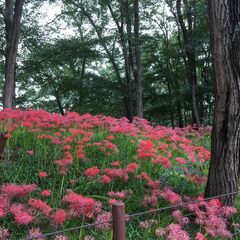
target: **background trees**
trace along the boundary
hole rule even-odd
[[[5,11],[2,12],[5,24],[5,45],[6,43],[5,50],[5,80],[3,94],[3,108],[14,108],[15,94],[15,72],[17,52],[20,32],[20,27],[22,14],[23,10],[24,0],[18,0],[14,1],[10,0],[5,0]]]
[[[109,114],[120,117],[124,115],[130,120],[136,115],[163,124],[181,127],[190,124],[210,124],[213,105],[213,94],[211,76],[211,55],[209,49],[209,37],[208,28],[207,5],[205,1],[152,0],[144,1],[131,0],[111,1],[106,0],[90,1],[74,1],[70,0],[46,1],[38,1],[28,0],[25,5],[22,18],[20,42],[17,61],[16,76],[17,95],[16,102],[17,107],[28,107],[41,108],[62,113],[73,110],[83,113],[88,112],[95,114]],[[4,65],[6,58],[2,57],[0,71],[2,83],[5,72]],[[1,50],[2,54],[6,53],[6,42],[1,40]],[[1,12],[5,12],[5,6],[1,4]],[[50,9],[60,10],[51,14]],[[43,15],[47,10],[49,14]]]

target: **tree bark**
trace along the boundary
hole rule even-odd
[[[184,126],[182,114],[182,109],[181,102],[179,101],[177,101],[177,105],[178,119],[178,126],[179,128],[183,128]]]
[[[136,101],[137,115],[139,118],[143,118],[143,112],[142,93],[142,89],[141,70],[141,55],[140,46],[139,27],[140,23],[139,16],[139,2],[138,0],[134,0],[134,38],[135,58],[135,74],[136,94]]]
[[[129,1],[127,0],[124,1],[125,15],[125,19],[127,34],[127,45],[125,51],[124,60],[125,58],[125,67],[126,85],[125,102],[127,118],[132,122],[133,118],[133,112],[132,99],[131,80],[132,80],[131,75],[131,70],[132,50],[132,42],[131,37],[132,39],[131,26],[131,21],[129,7]]]
[[[238,192],[239,176],[240,144],[240,57],[240,33],[239,29],[240,15],[240,11],[239,0],[209,0],[212,34],[212,44],[214,69],[215,87],[215,107],[212,137],[211,159],[208,179],[205,194],[206,197],[235,192]],[[222,198],[224,204],[229,205],[233,205],[236,195],[232,195],[227,197]]]
[[[170,81],[167,77],[166,81],[167,81],[168,94],[169,98],[169,111],[170,115],[171,123],[173,129],[175,128],[174,119],[174,114],[172,100],[172,93]]]
[[[65,115],[63,107],[61,101],[60,97],[57,91],[55,94],[55,95],[58,107],[61,114],[63,117]]]
[[[15,73],[16,59],[19,39],[20,33],[20,27],[23,8],[24,0],[16,0],[15,7],[12,0],[5,0],[5,12],[6,34],[6,38],[5,69],[5,79],[3,95],[3,108],[14,108],[15,90]]]

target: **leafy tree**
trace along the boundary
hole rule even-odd
[[[83,113],[88,112],[95,114],[106,114],[121,117],[124,113],[131,120],[134,115],[143,116],[149,120],[174,127],[181,127],[192,123],[193,114],[192,93],[189,81],[186,47],[177,15],[176,0],[153,0],[139,1],[135,0],[113,1],[106,0],[92,1],[85,1],[59,0],[55,2],[62,5],[62,11],[47,23],[43,24],[38,23],[41,5],[45,1],[28,0],[23,11],[20,45],[16,70],[17,76],[16,80],[17,92],[16,105],[22,107],[43,108],[50,111],[59,111],[62,115],[66,111],[73,110]],[[201,123],[211,123],[213,100],[211,76],[211,54],[209,50],[209,33],[206,29],[208,25],[207,10],[204,0],[195,2],[190,0],[181,2],[181,13],[187,28],[188,6],[194,6],[195,11],[191,11],[192,18],[195,22],[192,43],[195,53],[196,63],[194,69],[197,81],[196,91],[197,106]],[[60,29],[64,26],[71,30],[73,37],[62,34]],[[5,42],[1,41],[2,49],[4,50]],[[3,64],[0,73],[4,74]]]
[[[139,5],[138,1],[110,1],[104,0],[100,1],[94,6],[86,1],[77,1],[66,0],[64,3],[68,9],[75,9],[75,12],[80,11],[81,15],[76,15],[80,18],[85,17],[85,18],[94,30],[98,38],[99,43],[107,56],[115,73],[115,77],[122,90],[121,89],[121,94],[123,97],[123,102],[125,107],[126,117],[131,121],[133,117],[133,107],[132,109],[133,101],[133,85],[132,83],[134,77],[135,81],[137,114],[141,118],[143,115],[141,81],[140,47],[139,34]],[[73,16],[74,20],[77,20],[77,16]],[[109,29],[109,25],[113,27],[113,29]]]

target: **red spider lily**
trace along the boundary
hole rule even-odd
[[[95,213],[96,213],[100,212],[102,207],[100,203],[99,205],[99,202],[95,202],[94,199],[85,197],[81,195],[77,194],[73,192],[69,192],[68,194],[64,196],[62,201],[65,203],[69,204],[70,212],[71,215],[73,216],[80,217],[85,216],[88,218],[93,218]]]
[[[36,190],[37,186],[35,184],[25,185],[17,185],[13,183],[9,184],[5,184],[1,186],[1,194],[4,194],[11,197],[25,197],[31,193],[32,192]]]
[[[38,174],[39,177],[44,178],[48,177],[49,176],[47,172],[44,171],[40,171]]]
[[[52,217],[55,224],[60,225],[61,225],[66,221],[67,217],[67,213],[66,211],[62,209],[58,209],[53,215]]]
[[[90,179],[94,177],[100,173],[100,169],[96,166],[92,166],[94,167],[89,168],[85,171],[85,175],[89,178],[90,178]]]
[[[37,210],[41,212],[46,216],[49,217],[50,213],[51,213],[52,209],[47,203],[43,201],[38,199],[30,198],[28,204],[29,202],[30,207],[31,206]]]
[[[48,197],[52,195],[52,192],[49,190],[43,190],[41,193],[42,196],[44,197]]]

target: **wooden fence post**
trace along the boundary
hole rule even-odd
[[[0,132],[0,161],[3,157],[3,153],[5,148],[5,146],[7,142],[8,138],[5,136],[6,132]]]
[[[113,240],[126,240],[126,227],[125,210],[125,204],[121,202],[117,202],[112,205],[112,210],[113,228]]]

